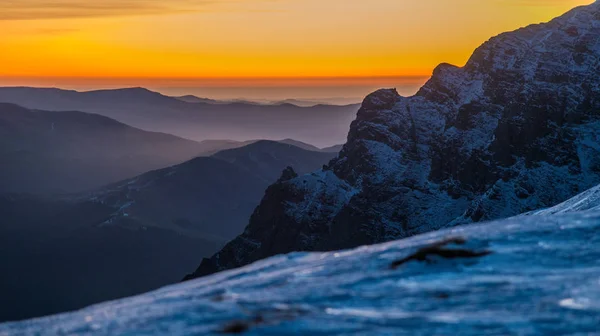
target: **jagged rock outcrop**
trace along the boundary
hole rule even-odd
[[[512,216],[532,210],[555,205],[600,182],[600,2],[577,8],[546,24],[534,25],[494,37],[477,49],[463,68],[445,64],[437,66],[432,77],[414,97],[400,97],[395,90],[381,90],[367,96],[351,128],[347,143],[337,158],[319,172],[279,182],[268,189],[264,199],[253,215],[245,232],[210,259],[206,259],[191,278],[239,266],[273,255],[295,251],[331,250],[375,243],[404,237],[448,226]]]

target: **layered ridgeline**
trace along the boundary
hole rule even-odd
[[[241,148],[261,141],[255,140],[241,142],[229,140],[209,140],[197,142],[162,133],[144,131],[100,115],[75,111],[63,111],[59,112],[29,109],[9,103],[0,103],[0,193],[32,193],[36,194],[81,192],[97,188],[153,170],[179,164],[199,156],[209,156],[227,149]],[[297,154],[302,155],[294,149],[298,147],[314,152],[333,152],[333,148],[320,149],[314,146],[291,139],[286,139],[277,142],[295,147],[271,145],[273,153],[286,153],[282,158],[281,163]],[[285,165],[269,166],[276,161],[267,159],[265,166],[280,170],[269,181],[274,182]],[[247,147],[249,151],[270,151],[264,142],[261,146]],[[321,167],[310,160],[303,167]],[[297,159],[295,167],[300,167]]]
[[[600,199],[589,192],[556,208],[562,213],[516,217],[491,223],[470,225],[425,234],[398,241],[346,251],[325,253],[299,253],[274,257],[248,266],[119,301],[105,303],[67,314],[17,323],[0,324],[0,335],[139,335],[218,335],[237,334],[260,335],[573,335],[597,335],[600,306],[600,289],[598,285],[600,274]],[[590,210],[572,209],[572,203],[588,203]]]
[[[351,127],[347,143],[337,158],[322,170],[307,176],[298,177],[288,171],[278,183],[270,187],[243,234],[210,259],[205,259],[191,278],[236,267],[277,254],[295,251],[332,250],[391,240],[454,225],[512,216],[524,212],[554,205],[600,182],[600,2],[591,5],[577,8],[546,24],[534,25],[495,37],[478,48],[465,66],[461,68],[446,64],[437,67],[432,77],[414,97],[400,97],[395,90],[381,90],[367,97]]]
[[[332,159],[335,154],[309,151],[280,142],[260,141],[243,147],[220,152],[210,157],[200,157],[179,165],[150,172],[100,189],[94,192],[48,199],[23,195],[0,196],[0,264],[5,271],[0,279],[0,298],[12,304],[0,306],[0,321],[28,318],[75,309],[99,302],[145,292],[179,281],[181,276],[197,265],[198,256],[210,256],[219,250],[226,242],[242,232],[247,220],[263,195],[265,188],[276,180],[285,167],[290,166],[306,173],[317,169]]]
[[[231,140],[242,141],[250,139],[266,139],[275,140],[290,138],[315,144],[321,147],[343,143],[346,137],[348,127],[354,118],[359,107],[357,104],[344,106],[322,105],[302,107],[291,104],[266,105],[244,102],[221,102],[206,100],[179,99],[141,88],[134,88],[83,92],[46,88],[10,87],[0,87],[0,102],[14,103],[29,108],[56,111],[81,111],[103,115],[135,127],[150,131],[163,132],[197,141],[227,138]]]
[[[134,128],[104,116],[75,111],[57,112],[27,109],[13,104],[0,103],[0,192],[56,193],[67,192],[78,192],[95,188],[152,170],[178,164],[202,154],[206,150],[206,146],[197,142],[162,133],[149,132]]]

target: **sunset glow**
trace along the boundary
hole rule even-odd
[[[248,0],[208,1],[184,0],[158,1],[103,1],[101,5],[92,5],[86,0],[22,0],[17,2],[0,0],[0,85],[117,85],[194,86],[211,84],[224,86],[265,85],[314,83],[335,81],[351,85],[374,81],[373,78],[426,77],[439,62],[463,65],[473,50],[490,36],[535,22],[546,21],[577,5],[589,4],[591,0],[370,0]]]

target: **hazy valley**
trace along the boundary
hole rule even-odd
[[[3,220],[0,229],[2,251],[0,263],[11,271],[0,282],[0,293],[13,304],[0,311],[0,319],[20,319],[80,308],[90,304],[140,293],[179,281],[190,270],[194,268],[199,257],[212,255],[225,243],[243,231],[249,217],[269,184],[277,180],[284,168],[292,166],[302,172],[310,172],[328,162],[336,154],[305,150],[288,144],[269,141],[259,141],[239,148],[222,151],[207,157],[199,157],[178,165],[150,172],[85,193],[54,196],[38,196],[19,194],[7,194],[0,196],[0,216]],[[36,286],[42,273],[45,286]],[[81,176],[89,176],[89,171],[79,170]]]

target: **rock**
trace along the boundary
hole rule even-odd
[[[418,261],[422,262],[431,260],[430,257],[440,257],[446,259],[471,258],[476,258],[485,256],[490,254],[493,252],[487,250],[481,251],[474,251],[465,249],[445,248],[448,245],[453,244],[462,245],[467,242],[462,238],[451,238],[420,249],[416,252],[406,257],[393,262],[390,266],[390,268],[395,269],[411,261]]]
[[[291,180],[298,177],[298,175],[294,170],[292,167],[288,166],[282,173],[282,175],[278,181],[281,182],[283,182]]]
[[[246,322],[242,321],[235,321],[225,326],[220,332],[220,333],[225,334],[240,334],[244,333],[250,329],[250,324]]]

